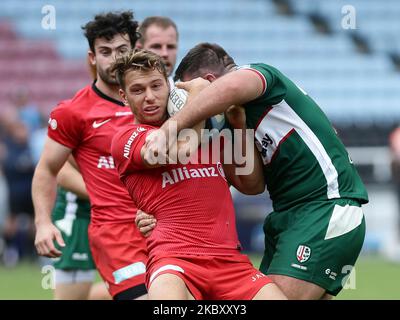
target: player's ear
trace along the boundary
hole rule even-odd
[[[216,78],[214,74],[208,73],[203,77],[203,78],[209,81],[210,82],[212,82],[216,80]]]
[[[90,64],[93,66],[97,65],[96,64],[96,58],[94,53],[90,50],[88,52],[88,56]]]
[[[119,89],[119,94],[121,98],[121,99],[125,106],[129,106],[128,102],[126,98],[126,95],[124,91],[125,90]]]

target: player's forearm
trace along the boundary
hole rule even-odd
[[[88,195],[85,183],[80,172],[76,169],[67,161],[60,171],[57,176],[57,183],[64,188],[76,194],[79,198],[84,199],[88,199]]]
[[[178,156],[177,160],[184,158],[187,156],[192,155],[197,151],[202,139],[202,130],[204,127],[205,121],[202,121],[196,125],[189,131],[181,131],[181,136],[177,143],[178,152]],[[170,155],[173,148],[170,148]]]
[[[231,184],[242,193],[251,195],[260,194],[265,190],[265,184],[263,174],[263,166],[261,158],[253,142],[253,135],[243,128],[239,131],[241,134],[241,139],[234,144],[241,143],[241,148],[233,149],[233,158],[234,162],[228,169],[228,173],[227,177]],[[238,155],[234,153],[241,151],[241,155],[240,159],[245,161],[238,162]]]
[[[264,192],[265,188],[265,182],[263,176],[263,170],[260,164],[259,166],[258,155],[254,155],[255,159],[250,162],[254,162],[254,167],[253,171],[249,174],[237,175],[238,182],[239,186],[238,190],[245,194],[254,195]]]
[[[217,114],[223,113],[226,109],[234,103],[235,96],[234,93],[238,89],[234,84],[224,83],[217,85],[212,84],[208,87],[205,88],[194,97],[188,101],[184,108],[165,123],[161,128],[167,132],[170,121],[177,121],[177,130],[178,132],[185,128],[190,128],[200,122]]]
[[[263,91],[263,84],[260,77],[256,73],[251,71],[239,70],[227,74],[219,78],[203,89],[192,99],[190,99],[182,110],[165,123],[161,128],[168,133],[168,126],[170,121],[176,121],[178,132],[184,128],[189,128],[193,126],[197,123],[213,116],[224,112],[232,105],[242,105],[257,98]]]
[[[56,189],[57,185],[56,178],[56,174],[51,173],[51,171],[44,169],[39,162],[34,175],[32,182],[32,195],[33,203],[35,211],[35,225],[51,222],[51,214],[54,204],[56,196]]]

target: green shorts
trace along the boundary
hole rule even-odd
[[[313,201],[295,206],[287,210],[279,212],[272,212],[265,220],[264,226],[265,240],[265,251],[259,270],[266,274],[275,274],[289,276],[313,283],[325,289],[327,293],[336,296],[344,286],[346,280],[360,253],[365,238],[365,220],[359,201],[351,199],[334,199],[326,201]]]
[[[54,266],[56,269],[69,270],[91,270],[96,269],[89,246],[88,233],[88,228],[90,221],[90,204],[88,201],[77,199],[75,195],[60,188],[58,191],[56,203],[52,216],[53,223],[60,230],[66,247],[61,248],[56,244],[57,248],[62,252],[62,257],[54,259]]]

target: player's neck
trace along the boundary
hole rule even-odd
[[[112,86],[107,84],[99,77],[98,77],[96,81],[95,85],[99,91],[100,91],[105,95],[119,101],[121,100],[121,98],[119,94],[119,86],[117,85]]]

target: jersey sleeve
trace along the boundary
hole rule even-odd
[[[77,115],[71,109],[68,103],[61,103],[50,113],[50,117],[48,123],[48,136],[52,139],[61,144],[69,148],[73,149],[79,145],[81,138],[81,130],[82,126],[81,121]]]
[[[279,71],[272,67],[266,64],[259,63],[255,64],[246,65],[239,68],[241,69],[250,70],[258,75],[263,83],[263,91],[261,95],[251,102],[259,103],[261,102],[270,105],[276,104],[283,100],[286,94],[286,87],[284,83],[280,80]]]
[[[118,132],[115,136],[112,141],[111,148],[111,152],[119,174],[121,178],[122,177],[134,171],[146,169],[145,165],[141,156],[141,150],[145,142],[146,137],[149,132],[151,132],[152,129],[141,126],[137,126]]]

